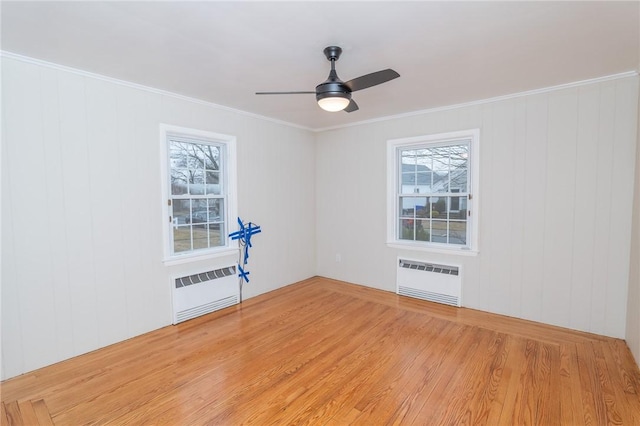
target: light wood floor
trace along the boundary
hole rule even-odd
[[[245,301],[241,306],[233,307],[175,326],[171,326],[19,377],[2,383],[2,424],[114,424],[121,425],[144,424],[194,425],[203,424],[316,424],[321,425],[376,424],[571,425],[640,424],[640,373],[624,341],[463,309],[458,309],[322,278],[315,278]]]

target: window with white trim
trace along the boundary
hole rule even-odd
[[[458,250],[477,251],[477,215],[472,207],[477,204],[477,183],[478,177],[477,162],[479,142],[479,130],[466,131],[416,137],[388,141],[388,244],[414,248],[437,250]]]
[[[230,220],[235,220],[235,139],[230,136],[163,125],[161,129],[165,162],[165,185],[167,228],[165,232],[165,258],[173,259],[219,253],[231,249],[228,237]]]

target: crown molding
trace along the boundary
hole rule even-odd
[[[632,77],[636,77],[640,74],[636,71],[628,71],[626,72],[584,80],[553,86],[505,95],[474,101],[446,106],[414,111],[400,114],[367,120],[336,126],[313,129],[314,132],[320,132],[362,125],[381,122],[410,117],[437,112],[439,112],[466,107],[486,104],[501,101],[552,92],[572,88],[615,80]]]
[[[232,108],[195,98],[131,82],[110,77],[95,73],[42,60],[25,56],[11,52],[0,50],[0,57],[12,59],[57,70],[68,72],[77,75],[91,78],[131,88],[190,102],[228,112],[234,113],[248,117],[259,119],[308,131],[314,131],[314,129],[304,126],[269,117]]]

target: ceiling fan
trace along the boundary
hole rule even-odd
[[[384,83],[400,76],[397,72],[391,69],[387,69],[364,75],[348,81],[344,82],[338,77],[335,68],[335,63],[339,58],[342,52],[341,48],[337,46],[329,46],[324,49],[324,53],[326,57],[331,63],[331,70],[326,81],[319,84],[314,91],[291,91],[269,92],[256,92],[256,95],[305,94],[315,94],[317,102],[321,108],[327,111],[334,112],[343,110],[349,113],[360,109],[352,97],[350,93]]]

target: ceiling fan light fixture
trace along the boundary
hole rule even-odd
[[[324,110],[330,112],[335,112],[344,110],[348,106],[350,102],[350,98],[349,94],[341,93],[335,93],[328,96],[317,99],[318,105]]]
[[[344,111],[350,113],[359,110],[357,103],[352,98],[352,92],[365,89],[384,83],[401,76],[392,69],[387,69],[364,75],[348,81],[344,82],[339,78],[335,69],[335,62],[339,59],[342,49],[337,46],[330,46],[324,49],[324,54],[331,64],[331,69],[328,78],[323,82],[316,86],[315,92],[308,91],[270,92],[256,92],[256,95],[283,94],[310,94],[315,93],[318,105],[324,110],[330,112]]]

